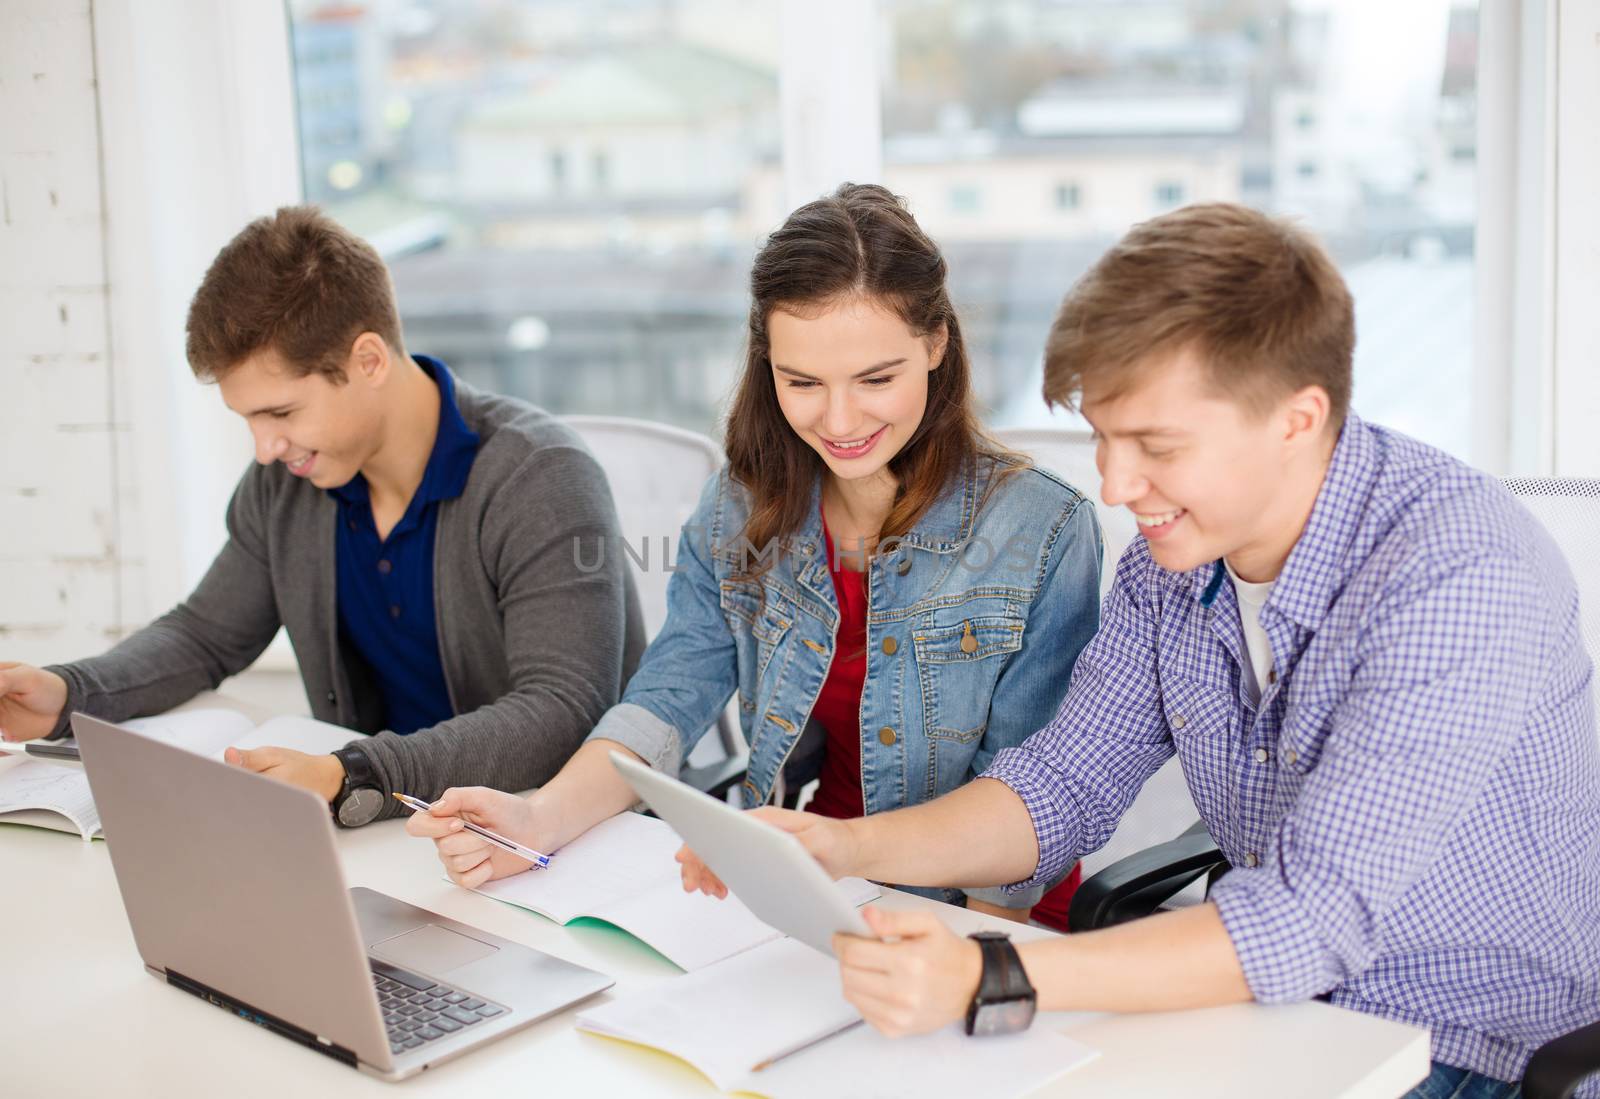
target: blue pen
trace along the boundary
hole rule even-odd
[[[539,852],[466,820],[462,819],[463,826],[492,844],[529,861],[537,868],[547,868],[551,861],[551,856]],[[398,792],[391,792],[394,797],[413,811],[426,812],[431,810],[431,804]]]

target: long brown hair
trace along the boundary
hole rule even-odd
[[[867,298],[894,312],[919,337],[945,328],[947,338],[942,359],[929,375],[927,407],[914,435],[888,464],[898,483],[895,501],[879,532],[883,542],[905,534],[956,477],[981,455],[1005,455],[980,429],[971,389],[969,361],[960,326],[946,287],[946,265],[937,245],[923,232],[898,198],[880,185],[845,184],[831,195],[800,207],[769,237],[755,258],[751,275],[751,303],[745,368],[730,410],[725,441],[731,476],[751,494],[751,510],[742,536],[756,554],[756,572],[772,564],[765,550],[801,528],[811,501],[809,486],[826,468],[820,456],[792,430],[779,406],[770,359],[768,319],[773,311],[799,312],[855,297]]]

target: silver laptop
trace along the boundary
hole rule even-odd
[[[390,1080],[403,1079],[534,1022],[613,985],[610,978],[371,890],[345,888],[328,807],[316,795],[76,713],[72,722],[138,950],[149,972],[240,1017],[365,1072]]]

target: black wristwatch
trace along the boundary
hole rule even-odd
[[[341,762],[345,773],[341,789],[330,804],[335,821],[343,827],[352,828],[367,824],[375,820],[384,806],[384,796],[371,763],[367,756],[357,748],[347,746],[332,753]]]
[[[986,931],[972,934],[970,938],[978,942],[982,953],[982,969],[979,985],[966,1015],[966,1034],[978,1036],[1020,1032],[1032,1023],[1036,1009],[1036,993],[1027,976],[1015,947],[1005,933]]]

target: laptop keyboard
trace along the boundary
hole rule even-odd
[[[506,1013],[506,1007],[485,1001],[460,990],[373,959],[368,959],[392,1051],[397,1054],[415,1050],[426,1044],[459,1032]]]

